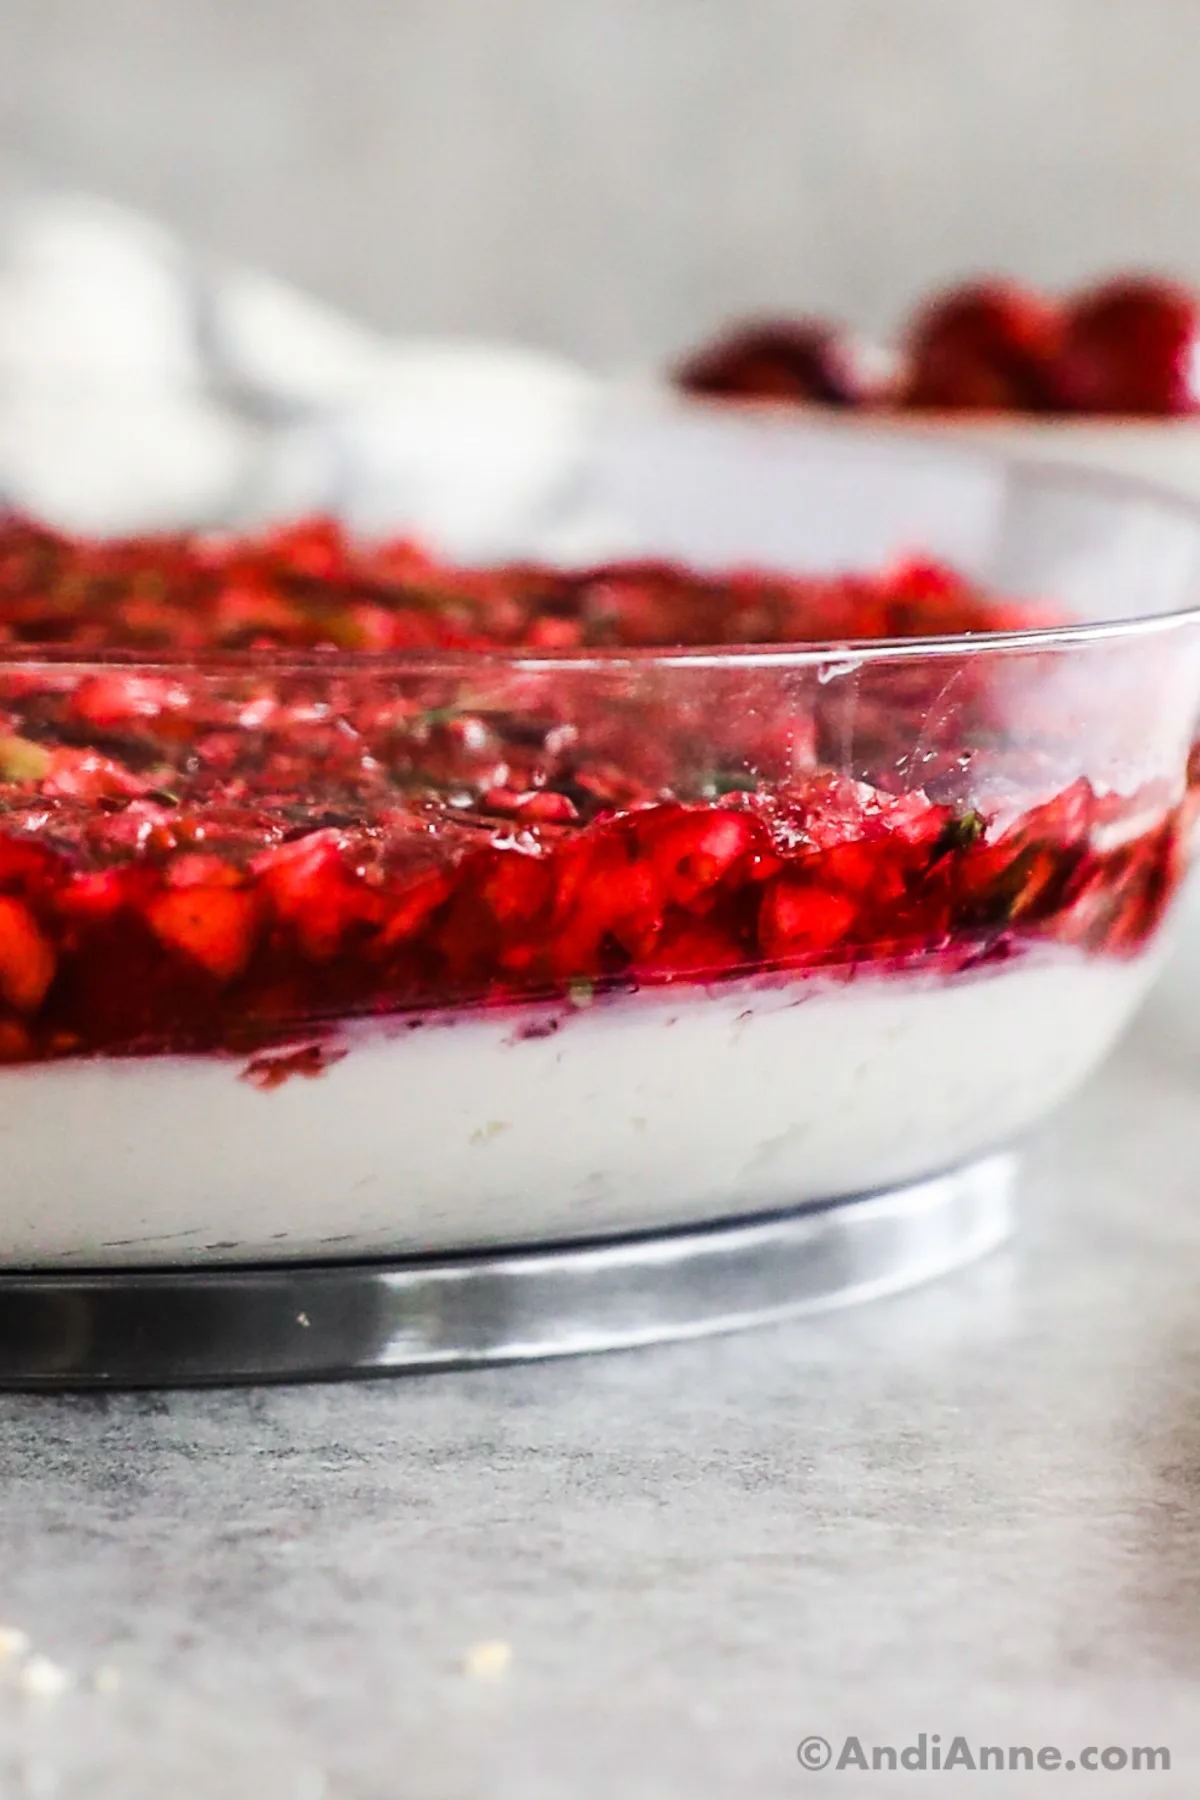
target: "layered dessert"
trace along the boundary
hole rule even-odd
[[[360,546],[320,519],[261,539],[189,537],[87,544],[13,518],[0,531],[0,1253],[10,1265],[123,1263],[399,1251],[587,1237],[831,1199],[935,1173],[1007,1143],[1073,1088],[1106,1050],[1148,981],[1159,925],[1184,870],[1194,807],[1187,763],[1102,780],[1086,770],[1044,633],[1055,609],[997,598],[948,568],[912,561],[872,574],[802,577],[636,563],[587,570],[447,568],[409,542]]]
[[[874,345],[835,321],[805,317],[750,320],[734,326],[679,361],[671,376],[681,390],[706,399],[814,407],[882,429],[940,433],[1008,451],[1099,467],[1168,483],[1190,494],[1200,493],[1200,298],[1185,284],[1152,276],[1121,276],[1064,297],[1050,296],[1002,278],[965,283],[933,295],[915,310],[891,346]]]

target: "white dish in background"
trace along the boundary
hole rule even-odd
[[[1200,421],[1185,419],[1135,420],[952,413],[927,413],[916,409],[894,415],[865,413],[856,417],[863,429],[957,442],[990,452],[1076,467],[1107,471],[1156,484],[1200,500]]]
[[[716,398],[684,394],[656,375],[642,376],[621,384],[630,395],[708,413],[725,413],[769,423],[782,422],[880,437],[948,443],[1024,461],[1114,473],[1200,499],[1200,418],[1125,418],[950,410],[835,407],[788,401]]]

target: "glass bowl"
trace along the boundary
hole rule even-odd
[[[587,499],[621,524],[632,551],[715,569],[866,571],[913,552],[944,559],[997,592],[1054,609],[1062,623],[984,635],[780,647],[167,656],[11,650],[0,657],[2,805],[0,828],[0,1264],[29,1269],[363,1257],[578,1242],[744,1218],[891,1189],[976,1164],[1016,1143],[1087,1077],[1151,983],[1192,840],[1200,686],[1200,519],[1185,505],[1126,481],[1016,464],[935,444],[640,404],[613,412],[592,443]],[[134,758],[137,792],[112,772]]]

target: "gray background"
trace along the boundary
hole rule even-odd
[[[213,248],[264,263],[395,329],[502,332],[612,363],[670,349],[733,308],[775,304],[835,306],[870,328],[885,324],[925,283],[988,264],[1059,284],[1126,261],[1161,265],[1200,277],[1200,0],[0,0],[0,174],[107,193],[156,209]]]

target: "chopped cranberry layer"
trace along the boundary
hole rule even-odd
[[[131,804],[108,819],[136,818],[125,859],[99,867],[52,829],[0,832],[0,1057],[13,1061],[75,1053],[218,1047],[255,1050],[305,1026],[358,1015],[574,995],[582,982],[602,986],[712,980],[771,971],[851,975],[865,966],[924,966],[944,974],[1041,940],[1118,954],[1139,950],[1156,926],[1181,869],[1184,818],[1168,810],[1152,828],[1105,849],[1105,806],[1084,782],[998,831],[916,794],[897,797],[826,772],[773,794],[733,793],[710,805],[663,801],[574,826],[427,820],[424,831],[404,816],[289,835],[281,822],[259,821],[257,849],[214,823],[211,849],[202,816]]]
[[[470,574],[441,568],[410,545],[361,552],[320,521],[256,543],[181,539],[87,547],[17,521],[0,530],[0,628],[21,654],[0,658],[0,1061],[191,1049],[247,1052],[258,1086],[319,1072],[324,1060],[295,1037],[353,1017],[591,996],[597,990],[746,977],[849,979],[862,972],[920,968],[946,975],[1041,944],[1126,956],[1146,944],[1181,876],[1192,822],[1186,782],[1119,798],[1058,774],[1070,728],[1034,716],[1022,693],[1023,738],[1009,742],[996,659],[970,654],[756,668],[739,661],[596,660],[580,668],[530,657],[377,665],[332,654],[285,663],[255,649],[607,646],[925,637],[1046,622],[933,566],[913,565],[872,578],[703,577],[671,567],[620,566],[580,576],[520,568]],[[251,650],[232,664],[39,661],[38,644],[75,652]]]
[[[22,519],[0,523],[0,645],[86,654],[113,649],[195,655],[207,652],[282,649],[373,653],[494,648],[555,652],[611,647],[692,647],[927,636],[1001,630],[1048,623],[1045,610],[996,601],[950,571],[922,563],[903,564],[876,576],[800,577],[745,571],[710,577],[665,563],[626,563],[580,571],[515,566],[480,571],[441,565],[410,541],[358,546],[332,520],[316,519],[257,538],[178,537],[84,543]],[[99,731],[160,714],[160,681],[97,677],[75,703],[81,718]]]

